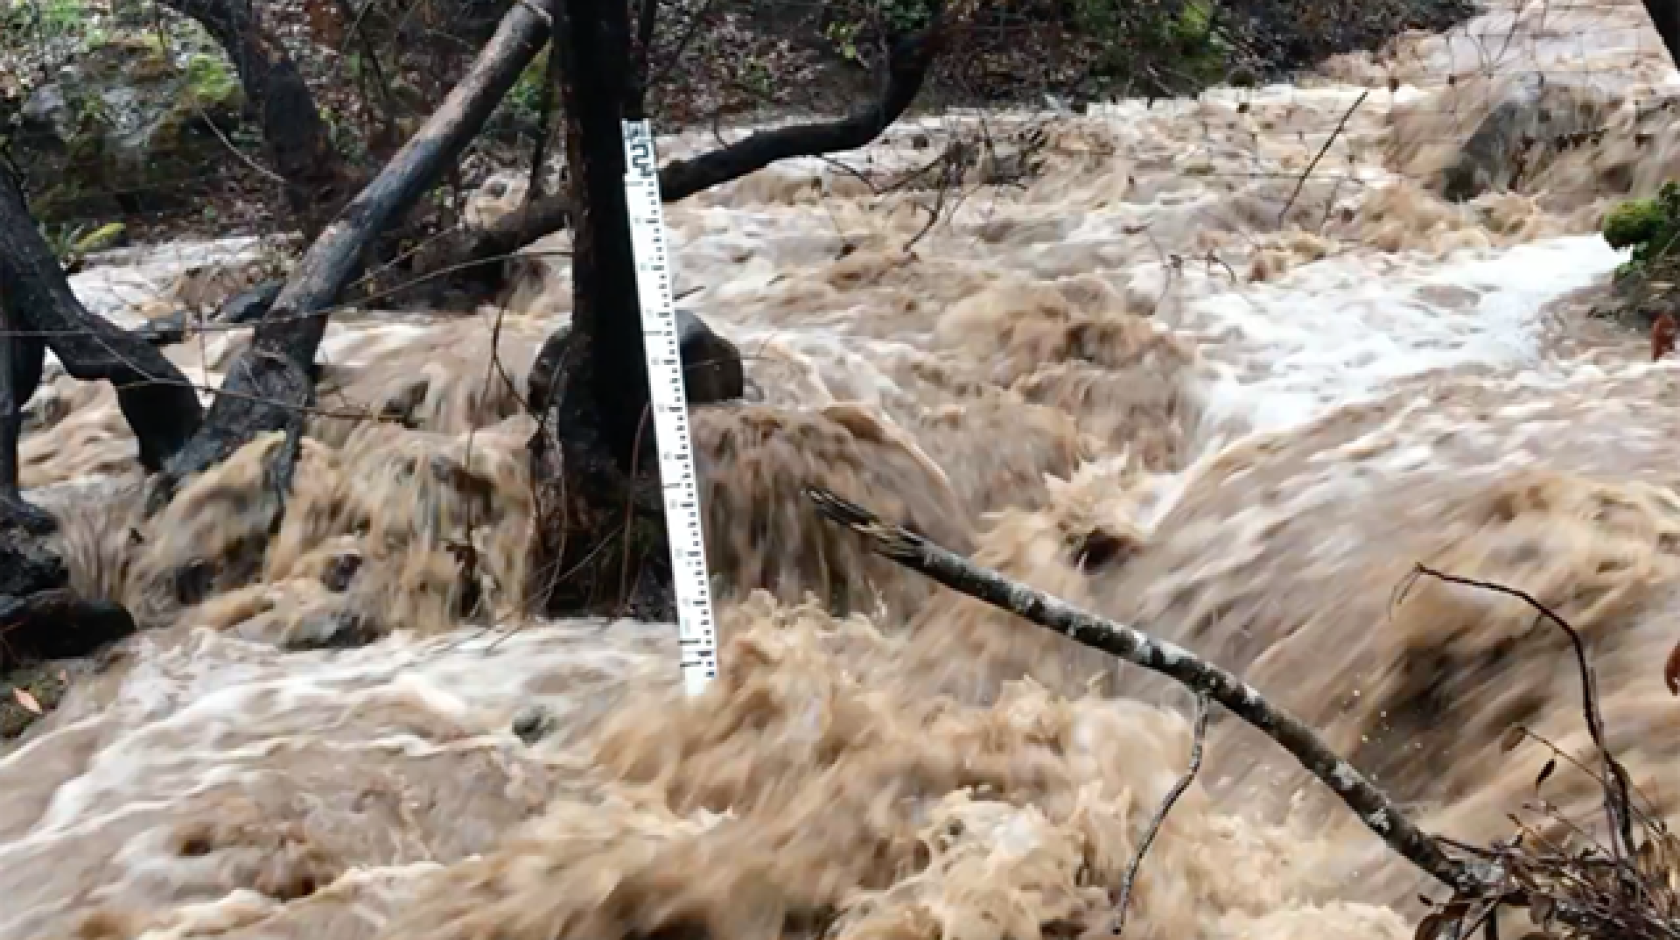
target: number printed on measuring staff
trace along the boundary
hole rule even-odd
[[[625,184],[640,301],[650,399],[665,505],[665,517],[679,621],[680,665],[687,691],[699,694],[717,675],[716,637],[691,439],[676,314],[671,292],[667,247],[651,127],[646,121],[625,122],[623,132],[627,167]]]

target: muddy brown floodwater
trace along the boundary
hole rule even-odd
[[[492,354],[494,310],[448,318],[359,310],[331,327],[322,405],[275,538],[261,441],[189,488],[156,520],[136,519],[134,449],[109,390],[54,379],[24,446],[25,485],[60,514],[78,586],[125,601],[153,628],[77,675],[58,710],[0,753],[0,937],[441,938],[1031,940],[1099,929],[1143,828],[1187,761],[1191,737],[1183,693],[894,571],[816,521],[798,491],[821,482],[1016,577],[1209,654],[1316,725],[1435,830],[1476,841],[1503,835],[1549,753],[1533,742],[1502,754],[1497,741],[1513,723],[1587,754],[1566,643],[1513,601],[1422,583],[1396,606],[1393,590],[1416,561],[1524,587],[1560,608],[1592,643],[1611,742],[1661,813],[1680,814],[1680,712],[1659,671],[1680,630],[1680,367],[1583,313],[1620,259],[1594,233],[1606,204],[1680,172],[1680,124],[1655,105],[1680,84],[1637,2],[1497,6],[1452,36],[1407,36],[1382,55],[1341,58],[1299,84],[1098,107],[1083,115],[986,114],[995,134],[1043,124],[1047,164],[1025,187],[978,191],[904,255],[927,216],[914,194],[877,195],[823,163],[787,163],[669,211],[685,301],[741,347],[762,401],[705,410],[694,422],[724,631],[723,676],[703,698],[682,696],[673,626],[519,620],[532,506],[518,387],[541,338],[569,313],[564,262],[529,262]],[[1143,868],[1127,929],[1134,938],[1405,938],[1431,885],[1391,856],[1268,743],[1225,716],[1215,718],[1202,775],[1177,806]],[[1454,205],[1433,194],[1454,151],[1506,90],[1539,75],[1569,117],[1606,132],[1527,166],[1514,189]],[[123,323],[174,300],[183,269],[244,264],[248,242],[127,251],[76,278],[86,302]],[[197,336],[170,353],[189,375],[214,385],[246,335]],[[900,127],[868,154],[878,165],[926,157],[912,142],[980,118],[956,115]],[[1547,795],[1591,825],[1595,787],[1565,768]],[[530,746],[514,733],[515,718],[541,706],[550,734]],[[1295,181],[1368,89],[1297,197]],[[464,541],[483,559],[469,585],[454,560]],[[479,207],[502,212],[517,187]],[[356,421],[371,406],[398,421]],[[668,156],[706,142],[672,138]]]

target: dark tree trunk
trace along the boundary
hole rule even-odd
[[[626,0],[566,0],[562,83],[573,229],[573,308],[571,328],[545,348],[544,423],[532,440],[532,461],[545,509],[539,528],[536,568],[561,575],[540,589],[541,603],[551,609],[624,608],[629,602],[631,565],[664,563],[655,461],[642,461],[638,438],[648,398],[636,278],[624,184],[625,165],[621,123],[629,82],[629,24]],[[656,597],[641,614],[658,617],[669,605]],[[618,550],[600,551],[611,541]]]
[[[25,404],[39,383],[44,361],[44,348],[40,341],[21,330],[7,310],[6,297],[0,293],[0,530],[18,527],[31,534],[46,534],[56,526],[51,517],[24,502],[19,487],[19,460],[18,449]]]
[[[1672,62],[1680,66],[1680,0],[1644,0],[1644,6]]]
[[[903,115],[918,94],[943,45],[947,26],[937,10],[930,26],[918,33],[897,39],[892,46],[881,96],[845,118],[764,131],[692,160],[672,162],[660,171],[661,196],[666,203],[675,202],[747,175],[782,160],[804,156],[817,156],[865,147]],[[527,244],[560,230],[570,222],[572,200],[570,192],[537,199],[483,229],[464,232],[431,254],[421,271],[466,270],[481,289],[491,289],[503,282],[501,259]],[[626,91],[618,100],[629,102],[629,110],[639,113],[645,92],[640,79],[619,82]],[[643,5],[644,22],[652,23],[654,2]]]
[[[251,5],[241,0],[161,0],[164,5],[198,22],[222,46],[238,74],[249,105],[257,115],[275,172],[282,178],[287,208],[295,215],[307,239],[313,239],[349,195],[352,177],[332,144],[326,124],[318,112],[310,90],[278,39],[263,29],[254,17]]]
[[[457,159],[540,49],[550,30],[543,14],[559,5],[553,0],[514,4],[467,74],[424,125],[316,239],[258,326],[251,349],[233,365],[204,425],[168,466],[150,507],[155,510],[183,480],[215,465],[258,435],[281,429],[296,433],[314,400],[313,363],[330,315],[329,307],[361,268],[364,257],[379,235],[413,205]]]
[[[150,472],[158,471],[198,429],[202,411],[196,392],[179,370],[141,336],[133,334],[86,310],[75,296],[56,257],[37,230],[14,176],[0,167],[0,301],[4,306],[3,323],[15,334],[7,341],[8,393],[0,407],[0,443],[4,448],[1,501],[15,498],[17,426],[20,412],[40,380],[44,344],[55,352],[70,375],[82,381],[108,380],[116,389],[121,409],[137,439],[141,464]]]
[[[569,218],[572,227],[573,323],[547,342],[532,370],[531,397],[542,422],[529,448],[539,507],[533,569],[540,574],[530,593],[548,613],[605,612],[666,619],[674,614],[660,484],[653,436],[636,275],[624,186],[625,164],[622,123],[626,110],[639,111],[645,89],[634,79],[627,0],[568,0],[563,83],[570,181],[567,203],[540,199],[488,236],[497,249],[512,249],[534,234],[515,226]],[[659,173],[663,198],[670,202],[755,171],[778,160],[860,147],[876,137],[908,108],[937,52],[941,26],[938,17],[925,32],[896,44],[884,93],[873,105],[846,119],[761,133],[698,159],[673,163]],[[691,405],[741,397],[742,376],[738,352],[689,315],[680,338]],[[644,27],[654,14],[649,2],[642,9]]]
[[[63,270],[34,225],[14,175],[0,163],[0,673],[30,660],[85,655],[134,631],[134,620],[116,603],[83,600],[68,588],[69,572],[44,539],[57,525],[52,516],[24,502],[19,489],[18,447],[23,408],[41,380],[46,347],[51,346],[74,378],[109,380],[117,389],[120,405],[139,442],[142,463],[154,470],[196,428],[201,410],[195,393],[182,375],[152,346],[86,310],[73,295]]]

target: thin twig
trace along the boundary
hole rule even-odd
[[[1578,663],[1582,688],[1584,717],[1590,735],[1605,763],[1606,775],[1614,782],[1614,786],[1605,787],[1605,805],[1612,832],[1612,847],[1632,858],[1637,849],[1633,838],[1629,776],[1607,747],[1603,731],[1603,720],[1597,699],[1595,678],[1586,654],[1584,641],[1577,630],[1559,615],[1528,592],[1493,582],[1453,575],[1419,564],[1416,568],[1418,574],[1427,575],[1443,582],[1485,590],[1519,599],[1536,611],[1540,618],[1554,624],[1568,636]]]
[[[1201,766],[1207,727],[1211,708],[1206,692],[1197,694],[1192,747],[1187,770],[1166,796],[1144,835],[1124,877],[1120,889],[1112,934],[1118,936],[1123,933],[1132,891],[1143,860],[1173,807],[1194,780]]]
[[[1343,115],[1324,144],[1298,179],[1290,197],[1280,212],[1278,218],[1278,225],[1282,226],[1290,210],[1299,196],[1306,182],[1335,141],[1341,134],[1347,122],[1368,97],[1370,90],[1366,88]]]

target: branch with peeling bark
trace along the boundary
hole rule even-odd
[[[1085,645],[1162,674],[1221,705],[1278,743],[1343,801],[1369,829],[1398,854],[1455,891],[1472,895],[1487,886],[1488,880],[1472,866],[1447,854],[1438,841],[1418,828],[1375,784],[1333,751],[1302,721],[1271,704],[1258,692],[1231,673],[1174,644],[1083,611],[1063,601],[973,563],[826,490],[812,488],[806,492],[823,516],[860,536],[876,554],[926,576],[951,589],[1005,610]]]

